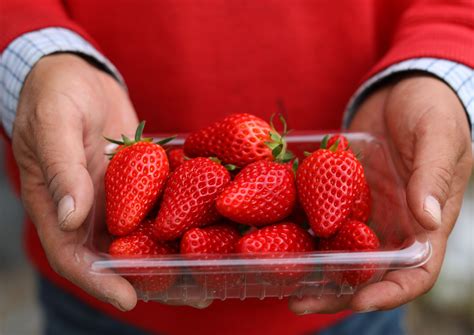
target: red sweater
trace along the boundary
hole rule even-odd
[[[420,57],[435,57],[448,59],[474,67],[473,18],[473,1],[343,0],[334,1],[244,0],[237,1],[209,0],[100,0],[2,0],[0,27],[0,51],[22,33],[56,25],[74,30],[98,47],[118,68],[124,76],[140,119],[147,119],[147,130],[153,132],[173,132],[191,131],[232,112],[249,112],[266,118],[276,110],[276,100],[283,100],[289,112],[289,124],[296,129],[334,129],[339,127],[345,105],[362,80],[388,66],[406,59]],[[142,328],[166,334],[260,334],[265,331],[271,334],[300,334],[324,327],[348,314],[295,316],[288,311],[286,301],[264,300],[215,302],[210,308],[201,311],[185,307],[169,307],[153,303],[140,303],[133,312],[122,313],[92,298],[54,273],[48,265],[33,227],[28,222],[26,232],[26,246],[33,262],[40,271],[51,280],[102,311]],[[10,152],[10,173],[17,183],[17,172]]]

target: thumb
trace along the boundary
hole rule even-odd
[[[57,216],[59,225],[62,230],[71,231],[80,227],[85,220],[92,206],[94,197],[93,184],[88,171],[83,141],[83,125],[80,117],[62,110],[54,115],[48,122],[39,122],[35,128],[33,137],[36,142],[37,155],[48,190],[57,207]]]
[[[435,230],[441,226],[442,222],[443,207],[448,199],[456,165],[462,154],[461,148],[458,148],[459,144],[453,137],[456,134],[450,134],[446,127],[444,129],[431,125],[426,125],[424,131],[420,131],[415,143],[412,173],[408,181],[407,190],[407,199],[409,208],[419,223],[426,229],[431,230]]]

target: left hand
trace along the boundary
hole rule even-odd
[[[380,282],[367,285],[354,294],[338,298],[332,295],[317,298],[309,296],[300,299],[294,297],[289,300],[289,307],[295,314],[322,313],[333,313],[348,309],[358,312],[392,309],[410,301],[430,290],[438,277],[444,256],[448,237],[455,224],[462,204],[463,194],[472,170],[472,153],[470,132],[465,112],[455,93],[442,81],[427,75],[404,76],[399,80],[383,86],[368,97],[360,107],[351,125],[350,130],[371,132],[382,135],[387,141],[398,172],[405,183],[408,207],[416,220],[425,230],[432,244],[433,254],[429,261],[419,268],[397,270],[386,273]]]

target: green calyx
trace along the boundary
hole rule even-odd
[[[269,133],[271,140],[264,143],[272,150],[272,154],[276,162],[285,163],[291,161],[294,157],[293,153],[287,149],[287,143],[285,138],[290,131],[287,129],[287,125],[286,121],[281,113],[277,115],[283,127],[283,131],[281,135],[277,130],[274,125],[274,120],[275,114],[272,115],[270,122],[271,130]]]
[[[340,143],[340,139],[339,138],[328,148],[329,135],[325,135],[327,136],[324,136],[323,140],[322,140],[320,148],[329,150],[333,152],[336,152],[338,148]]]
[[[155,142],[153,142],[153,138],[149,137],[142,137],[144,128],[147,121],[141,121],[137,128],[133,140],[125,135],[121,134],[121,140],[117,140],[109,138],[104,136],[104,139],[110,142],[122,147],[118,150],[122,150],[123,148],[131,146],[139,142],[145,142],[154,143],[158,145],[162,146],[168,143],[173,140],[176,136],[169,137]],[[111,159],[114,156],[116,152],[115,153],[107,154]]]
[[[295,176],[296,176],[297,170],[299,166],[299,159],[297,158],[296,157],[293,161],[292,166],[292,170]]]
[[[225,169],[231,172],[236,170],[240,168],[239,167],[233,164],[222,164],[222,162],[219,158],[212,156],[214,157],[208,157],[210,160],[218,164],[223,165]]]

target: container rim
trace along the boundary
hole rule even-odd
[[[432,247],[429,240],[422,242],[416,240],[406,248],[393,250],[360,252],[320,252],[273,254],[258,254],[258,258],[240,254],[218,255],[201,255],[195,256],[185,255],[167,255],[159,257],[142,258],[121,258],[107,259],[107,254],[100,254],[101,259],[91,263],[91,273],[102,274],[107,270],[113,270],[117,271],[131,269],[137,269],[150,271],[155,270],[159,273],[166,272],[170,269],[179,270],[183,273],[192,273],[197,268],[219,267],[222,272],[242,272],[252,272],[263,267],[307,266],[312,265],[322,266],[331,265],[331,270],[345,269],[349,266],[355,269],[369,263],[377,269],[402,269],[418,267],[426,263],[432,254]]]

